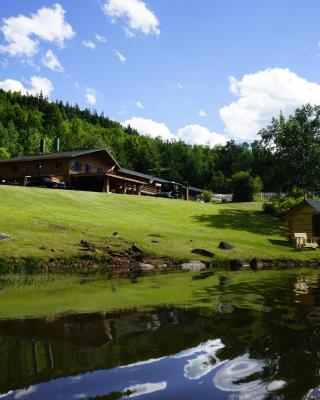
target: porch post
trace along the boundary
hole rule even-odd
[[[109,176],[105,176],[104,181],[104,191],[105,193],[109,193],[110,189],[110,178]]]
[[[127,183],[128,182],[124,181],[123,186],[123,194],[126,194],[127,192]]]

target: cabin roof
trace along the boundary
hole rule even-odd
[[[17,162],[37,160],[55,159],[60,158],[72,158],[83,155],[96,153],[99,152],[105,152],[110,156],[117,166],[119,166],[117,162],[107,149],[103,148],[98,148],[100,149],[82,150],[76,150],[65,152],[55,152],[43,154],[25,155],[17,157],[7,159],[3,160],[0,160],[0,164],[2,164],[10,162]]]
[[[285,215],[285,217],[286,217],[292,214],[303,206],[305,205],[309,205],[310,206],[318,213],[320,213],[320,201],[318,200],[304,199],[306,200],[304,200],[289,210]]]
[[[320,201],[318,200],[311,200],[307,199],[305,200],[313,209],[314,207],[314,210],[320,213]]]
[[[155,176],[142,173],[131,170],[120,168],[119,170],[120,174],[122,171],[122,173],[134,176],[136,176],[150,180],[151,179],[152,179],[161,183],[162,181],[162,183],[173,182],[171,181],[156,177]]]

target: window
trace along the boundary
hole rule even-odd
[[[103,173],[104,171],[103,172],[103,167],[97,167],[97,173]]]
[[[92,173],[92,166],[89,164],[85,164],[85,172],[88,173]]]
[[[76,171],[82,172],[80,171],[82,171],[82,163],[78,161],[73,160],[71,163],[71,170]]]
[[[58,169],[62,167],[62,161],[56,161],[55,164],[55,168]]]
[[[18,165],[12,165],[12,172],[17,172],[18,170]]]

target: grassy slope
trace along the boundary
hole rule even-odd
[[[202,204],[194,202],[178,201],[166,199],[86,192],[0,186],[0,232],[11,234],[11,239],[0,242],[1,257],[16,257],[31,256],[46,259],[59,256],[80,254],[81,250],[78,245],[82,238],[98,244],[108,244],[112,239],[112,233],[118,231],[124,240],[135,242],[144,249],[158,255],[164,255],[176,258],[196,259],[200,257],[190,253],[193,248],[203,248],[214,251],[217,256],[230,258],[241,257],[248,259],[255,256],[265,258],[280,257],[304,259],[319,257],[320,252],[306,252],[296,253],[286,243],[279,220],[264,215],[260,212],[261,204],[257,203],[231,204]],[[229,252],[217,248],[219,241],[228,241],[237,247]],[[154,234],[161,234],[161,238],[150,236]],[[156,239],[160,243],[152,243]]]

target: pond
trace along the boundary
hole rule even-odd
[[[234,400],[257,399],[320,399],[320,276],[316,270],[276,271],[237,273],[216,272],[213,276],[200,274],[179,274],[145,278],[134,284],[127,281],[65,277],[55,279],[46,277],[35,280],[0,280],[0,399],[125,399],[130,398],[153,399],[230,399]],[[127,301],[117,303],[117,295]],[[150,293],[158,293],[152,298]],[[38,309],[34,304],[38,299]]]

